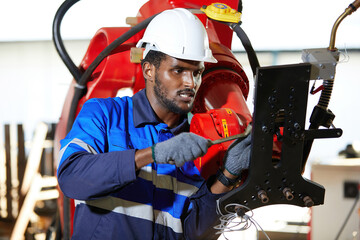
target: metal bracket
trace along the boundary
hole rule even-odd
[[[225,212],[225,208],[232,203],[237,203],[252,209],[273,204],[289,204],[306,207],[323,204],[325,191],[323,186],[302,177],[301,171],[304,141],[310,138],[339,137],[342,133],[341,129],[324,129],[312,131],[304,131],[308,95],[312,64],[308,63],[291,65],[261,67],[257,69],[256,80],[252,136],[252,148],[250,165],[247,179],[241,186],[227,194],[218,201],[220,211]],[[278,135],[280,126],[284,129],[280,139],[282,143],[280,160],[276,162],[272,160],[274,134]]]
[[[323,48],[320,48],[316,49],[304,49],[302,52],[302,58],[303,62],[312,64],[310,79],[312,80],[325,79],[325,80],[334,79],[336,66],[339,59],[339,52],[337,51],[330,51],[327,49]]]

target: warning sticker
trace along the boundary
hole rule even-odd
[[[226,119],[222,119],[222,124],[224,132],[224,137],[229,137],[229,134],[228,127]]]

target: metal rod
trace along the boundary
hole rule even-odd
[[[234,140],[240,138],[244,138],[250,134],[252,128],[250,124],[249,124],[243,133],[234,135],[228,137],[215,140],[210,140],[209,142],[209,146],[210,146],[221,143],[228,141]]]
[[[330,41],[329,48],[327,48],[331,51],[335,51],[336,49],[335,44],[336,34],[338,27],[344,18],[356,11],[360,6],[360,0],[356,0],[346,8],[343,14],[341,14],[335,22],[332,29]]]

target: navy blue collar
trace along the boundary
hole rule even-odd
[[[144,89],[134,94],[133,99],[133,120],[135,127],[141,127],[147,124],[158,125],[160,122],[157,118],[155,113],[151,106],[149,101],[146,95],[145,89]],[[181,123],[176,127],[172,129],[170,129],[173,134],[175,135],[181,132],[188,132],[189,130],[189,126],[188,121],[186,116],[184,116]]]

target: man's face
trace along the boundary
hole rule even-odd
[[[155,75],[154,94],[160,104],[172,112],[179,114],[184,114],[190,112],[192,108],[196,93],[200,87],[201,81],[201,76],[204,70],[204,63],[196,61],[183,60],[167,56],[165,60],[162,61],[158,69],[156,69]]]

